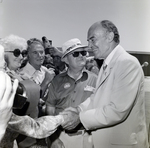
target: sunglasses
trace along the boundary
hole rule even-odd
[[[86,56],[87,55],[87,51],[77,51],[72,53],[73,57],[78,57],[80,53],[82,56]]]
[[[12,54],[16,57],[19,57],[20,55],[20,54],[24,57],[28,56],[27,55],[27,50],[23,50],[22,52],[18,49],[13,50],[15,51],[6,51],[4,52],[9,52],[14,53]]]

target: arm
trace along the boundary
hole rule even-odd
[[[10,119],[12,113],[12,109],[14,98],[18,84],[18,80],[15,80],[13,86],[12,88],[12,86],[10,78],[7,74],[2,71],[0,71],[0,142],[3,137],[5,133],[9,119]]]
[[[16,131],[21,134],[31,137],[36,138],[45,138],[49,136],[56,131],[58,126],[63,122],[63,117],[59,115],[57,116],[44,116],[37,119],[34,119],[28,116],[18,116],[14,114],[13,114],[10,121],[9,120],[8,128],[12,129],[12,130]]]

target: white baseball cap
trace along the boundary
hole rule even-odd
[[[69,40],[63,44],[62,49],[63,52],[62,59],[68,54],[73,51],[79,48],[87,48],[87,45],[82,45],[80,40],[78,38],[74,38],[74,39]]]

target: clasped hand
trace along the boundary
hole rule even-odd
[[[70,108],[66,108],[63,112],[59,113],[63,116],[64,120],[64,121],[61,125],[64,129],[68,130],[72,130],[73,129],[80,123],[79,112],[77,108],[69,107]]]

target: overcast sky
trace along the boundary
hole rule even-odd
[[[100,20],[107,19],[111,20],[118,28],[120,33],[122,46],[127,50],[134,51],[150,51],[150,0],[4,0],[0,5],[0,37],[4,37],[10,34],[15,34],[28,39],[34,37],[41,39],[43,35],[49,39],[53,40],[53,46],[60,46],[66,41],[72,38],[76,37],[80,39],[83,44],[87,44],[87,31],[90,26],[95,22]]]

